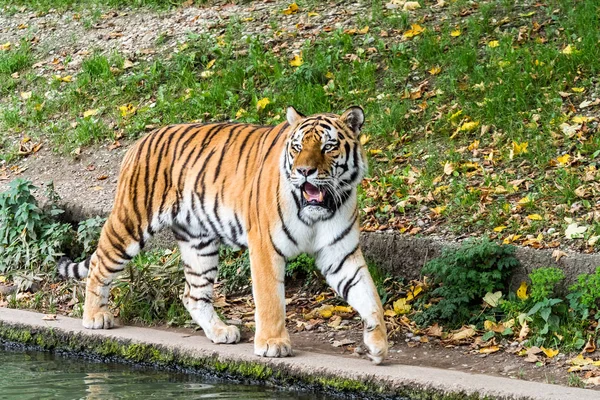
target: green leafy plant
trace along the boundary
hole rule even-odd
[[[516,267],[520,265],[518,260],[514,256],[514,247],[496,244],[487,238],[467,240],[459,249],[445,249],[441,256],[428,262],[422,270],[423,274],[431,277],[435,288],[427,293],[416,303],[420,311],[415,316],[415,321],[420,324],[424,324],[434,321],[456,326],[468,323],[481,323],[485,317],[481,310],[481,302],[486,293],[500,291],[506,288],[509,276]]]
[[[79,223],[77,233],[77,241],[82,248],[80,259],[84,258],[95,250],[97,246],[101,230],[107,218],[97,216],[97,217],[90,218]]]
[[[594,274],[582,274],[578,276],[576,283],[569,287],[570,292],[567,296],[571,308],[581,319],[586,320],[592,316],[596,319],[600,319],[600,267],[597,267]],[[598,324],[595,328],[598,329]]]
[[[159,322],[166,322],[173,325],[183,325],[189,317],[180,299],[183,292],[185,278],[180,262],[180,255],[178,251],[157,251],[145,252],[136,256],[128,266],[126,272],[116,281],[112,291],[115,307],[119,309],[119,315],[122,320],[128,322],[142,322],[148,324],[155,324]]]
[[[531,281],[530,292],[530,297],[533,302],[538,302],[550,297],[554,294],[557,284],[565,279],[565,274],[561,269],[553,267],[547,268],[539,268],[532,271],[529,275]]]
[[[0,272],[5,273],[25,268],[41,272],[48,272],[54,265],[55,260],[63,254],[63,249],[73,242],[73,233],[71,225],[59,222],[54,218],[63,212],[55,206],[55,202],[57,197],[52,185],[48,185],[47,196],[51,202],[47,210],[42,210],[32,192],[36,187],[29,180],[16,179],[9,183],[9,190],[0,194]]]

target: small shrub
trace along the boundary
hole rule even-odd
[[[582,274],[578,276],[576,283],[569,287],[570,293],[566,296],[570,303],[570,306],[578,316],[584,320],[588,319],[590,315],[594,315],[596,319],[600,319],[600,267],[597,267],[594,274]]]
[[[237,251],[230,248],[222,247],[220,250],[218,279],[222,284],[222,288],[225,294],[229,294],[237,292],[244,292],[250,290],[250,275],[251,275],[248,251]]]
[[[486,293],[505,289],[510,275],[520,262],[514,257],[514,247],[496,244],[487,238],[468,240],[458,249],[445,249],[441,256],[428,262],[422,270],[422,274],[431,276],[435,288],[418,301],[417,305],[422,311],[415,315],[415,321],[419,324],[427,324],[432,321],[458,326],[467,323],[481,323],[485,317],[481,311],[481,302]],[[437,303],[432,302],[439,299]]]
[[[36,188],[30,181],[22,179],[16,179],[9,183],[9,190],[0,194],[0,272],[5,273],[25,268],[40,272],[47,272],[54,267],[54,261],[63,254],[63,250],[73,242],[73,235],[72,227],[68,224],[59,222],[54,218],[63,212],[54,205],[57,198],[52,185],[48,185],[46,196],[50,199],[50,207],[46,210],[41,209],[32,193]]]
[[[538,302],[550,297],[554,294],[556,285],[565,278],[564,272],[558,268],[550,267],[548,268],[539,268],[531,272],[529,275],[531,281],[530,292],[530,297],[533,302]]]
[[[90,218],[79,223],[77,233],[77,241],[82,248],[80,259],[84,259],[95,250],[98,244],[100,233],[106,219],[98,216],[96,217]]]
[[[119,316],[125,322],[142,322],[148,324],[155,324],[161,322],[166,322],[173,325],[183,325],[189,317],[180,297],[183,293],[185,279],[183,269],[180,264],[180,254],[176,251],[154,251],[142,253],[136,256],[128,266],[125,273],[116,281],[112,292],[114,299],[115,307],[119,309]]]

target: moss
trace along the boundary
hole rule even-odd
[[[484,400],[493,398],[461,393],[442,393],[429,388],[422,389],[413,387],[390,388],[387,384],[375,380],[361,381],[334,376],[305,374],[293,371],[284,367],[277,369],[260,362],[234,361],[227,361],[214,356],[193,356],[162,346],[157,346],[84,334],[69,334],[56,329],[46,328],[32,329],[31,327],[5,324],[0,321],[0,340],[36,346],[40,349],[49,351],[59,350],[139,363],[150,363],[163,367],[177,367],[195,372],[212,374],[226,378],[233,378],[248,382],[270,384],[286,387],[298,387],[311,390],[358,396],[362,398],[392,398],[403,397],[415,400]]]

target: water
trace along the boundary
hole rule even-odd
[[[274,399],[280,400],[325,398],[312,393],[288,392],[266,387],[238,384],[212,378],[206,378],[199,375],[183,374],[113,363],[95,362],[80,358],[73,358],[33,351],[14,351],[0,347],[0,399],[30,400],[47,399],[205,399]]]

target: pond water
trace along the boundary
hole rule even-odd
[[[35,399],[143,399],[147,398],[160,399],[309,399],[326,399],[313,393],[305,393],[279,390],[260,386],[243,385],[212,378],[207,378],[200,375],[177,373],[114,363],[96,362],[77,357],[75,358],[41,352],[5,349],[0,344],[0,399],[16,399],[20,400]]]

